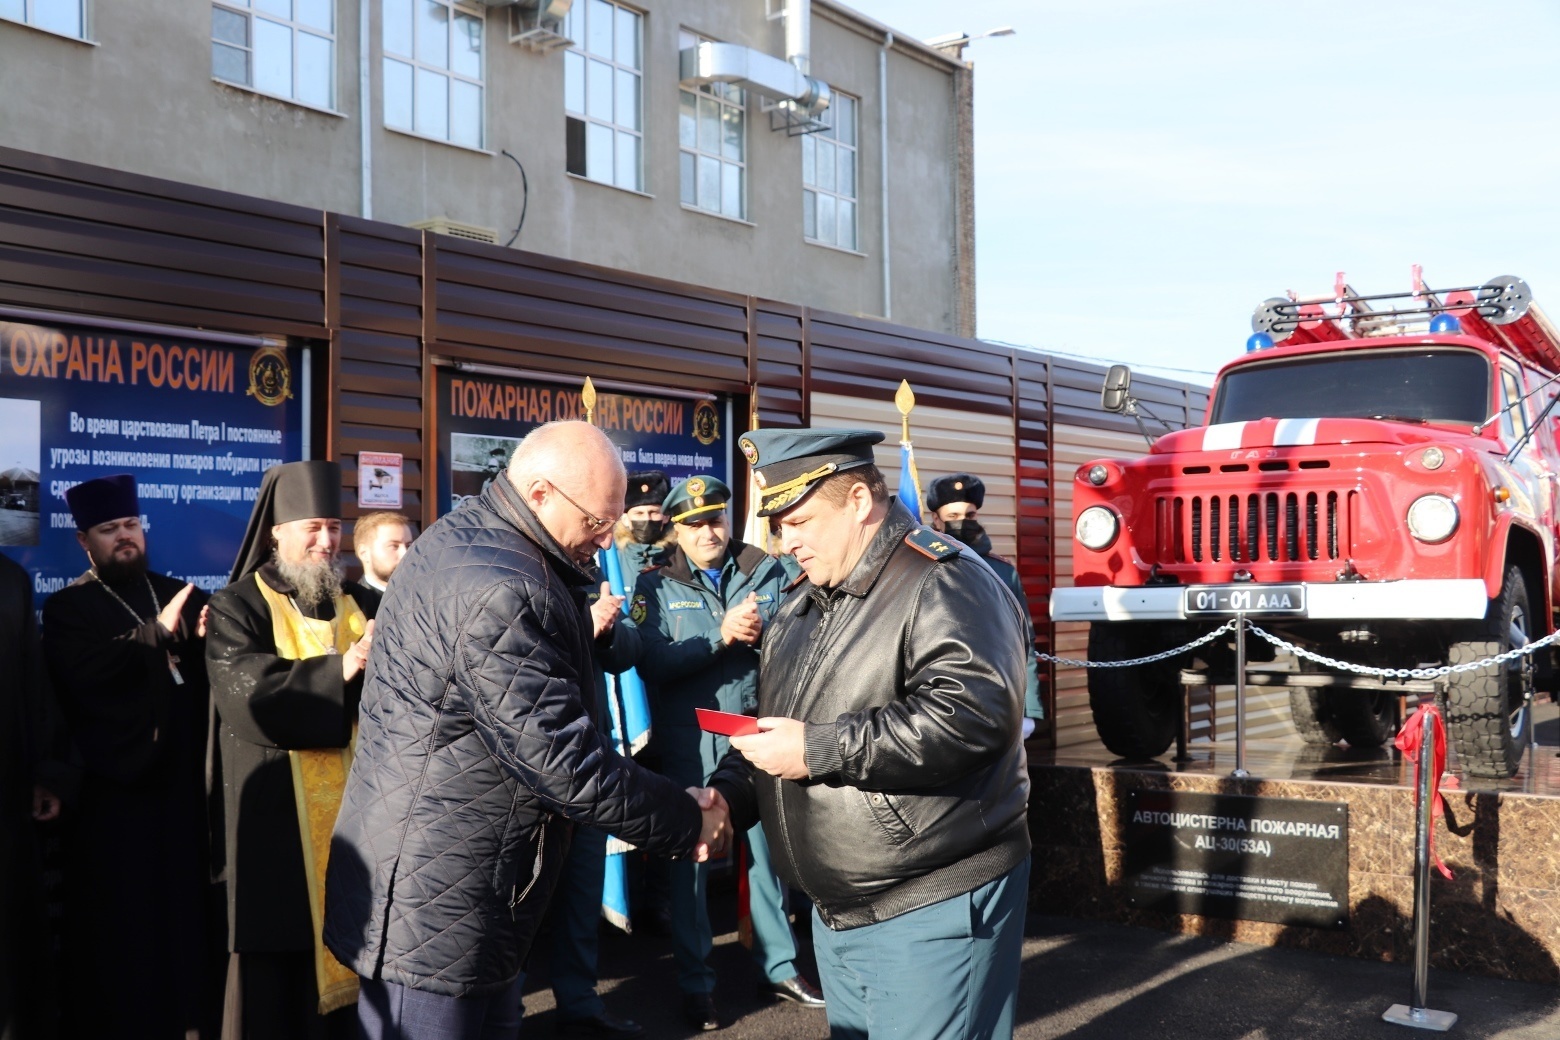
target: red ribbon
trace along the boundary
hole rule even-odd
[[[1417,765],[1415,789],[1417,808],[1419,787],[1419,769],[1426,767],[1420,756],[1424,716],[1429,715],[1433,720],[1430,765],[1433,770],[1431,785],[1431,824],[1429,838],[1431,854],[1436,867],[1446,879],[1451,880],[1454,876],[1434,851],[1434,838],[1437,825],[1445,816],[1445,802],[1440,790],[1443,785],[1448,789],[1458,789],[1459,781],[1456,776],[1444,777],[1447,754],[1445,725],[1439,710],[1433,703],[1422,702],[1408,719],[1394,741],[1396,747]]]

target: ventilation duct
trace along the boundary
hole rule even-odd
[[[832,95],[828,84],[809,76],[810,14],[808,0],[787,0],[784,14],[787,57],[782,59],[743,45],[705,41],[680,52],[680,78],[683,86],[695,86],[718,82],[734,85],[757,94],[773,103],[786,117],[785,122],[775,124],[808,131],[821,129],[826,125],[819,119],[828,109]]]

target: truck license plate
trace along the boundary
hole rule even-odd
[[[1300,584],[1276,585],[1195,586],[1185,589],[1185,614],[1192,615],[1275,614],[1305,616],[1305,587]]]

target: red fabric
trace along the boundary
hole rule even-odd
[[[1418,770],[1426,767],[1421,755],[1423,719],[1426,714],[1432,717],[1432,746],[1429,765],[1433,770],[1431,785],[1431,824],[1429,838],[1431,854],[1436,867],[1446,879],[1451,880],[1454,876],[1434,851],[1434,838],[1437,826],[1445,815],[1445,803],[1440,788],[1455,789],[1459,787],[1458,777],[1444,776],[1447,753],[1445,725],[1438,707],[1432,703],[1422,703],[1407,720],[1394,742],[1396,747],[1416,764],[1415,784],[1416,806],[1420,787]]]

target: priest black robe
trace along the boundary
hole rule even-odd
[[[229,949],[240,955],[229,966],[244,977],[238,997],[249,1040],[268,1040],[254,1019],[265,1007],[293,1009],[300,1005],[296,992],[276,993],[275,988],[313,987],[314,938],[302,845],[288,751],[348,746],[363,679],[344,682],[340,655],[291,660],[278,655],[270,609],[256,584],[257,578],[285,596],[296,592],[269,563],[211,597],[206,650],[216,722],[217,775],[221,779],[224,835],[222,872],[227,893]],[[350,1007],[328,1017],[344,1020],[348,1036],[355,1027],[355,1013]],[[334,605],[325,603],[323,610],[305,611],[310,617],[331,618]],[[229,978],[229,1018],[233,1016],[234,979]],[[244,955],[257,955],[246,969]],[[318,1022],[309,1022],[308,1030],[318,1032]]]
[[[117,1035],[180,1038],[212,1018],[207,995],[220,962],[214,961],[208,916],[209,867],[205,769],[208,692],[202,640],[194,634],[206,595],[197,589],[186,599],[176,631],[164,631],[156,616],[185,583],[156,573],[106,586],[87,573],[48,599],[43,612],[43,647],[54,689],[83,770],[79,797],[65,817],[65,961],[70,979],[92,981],[93,999],[68,1002],[64,1010],[66,1035],[81,1038]],[[180,683],[170,671],[170,655],[177,659]]]

